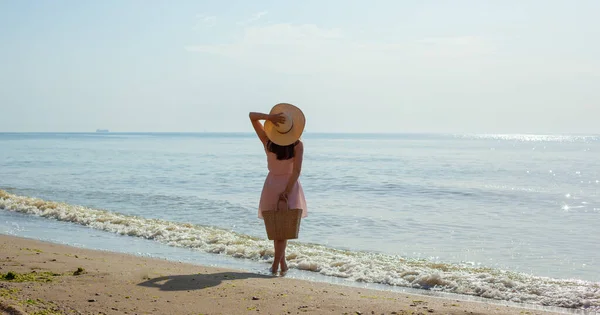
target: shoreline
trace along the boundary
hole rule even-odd
[[[50,314],[200,314],[238,314],[242,313],[265,314],[392,314],[487,314],[567,314],[586,313],[579,310],[564,309],[549,310],[542,307],[502,305],[502,301],[475,301],[466,299],[383,290],[266,275],[238,270],[206,266],[108,251],[87,249],[26,238],[0,234],[0,273],[5,277],[10,270],[16,278],[12,280],[0,279],[0,310],[12,307],[16,310],[13,314],[25,314],[43,310],[56,312]]]

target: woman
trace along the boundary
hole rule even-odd
[[[276,210],[280,200],[287,200],[289,208],[302,209],[302,217],[307,217],[306,201],[302,187],[299,181],[303,158],[303,144],[300,140],[305,124],[305,118],[301,110],[292,104],[281,103],[274,106],[268,114],[251,112],[249,116],[256,133],[261,141],[266,153],[269,172],[265,180],[258,208],[258,217],[263,219],[262,212]],[[271,268],[271,273],[277,273],[279,266],[283,275],[288,269],[285,257],[287,240],[274,240],[274,259]],[[265,120],[264,127],[259,120]]]

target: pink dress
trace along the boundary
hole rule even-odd
[[[262,211],[267,211],[276,210],[280,194],[284,191],[292,172],[295,158],[284,160],[277,160],[276,154],[268,151],[265,147],[269,172],[265,180],[260,199],[258,211],[258,217],[262,219]],[[307,206],[303,190],[299,179],[288,194],[288,201],[290,209],[303,209],[302,213],[302,217],[307,217]],[[286,207],[282,201],[280,207]]]

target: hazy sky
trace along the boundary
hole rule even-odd
[[[127,1],[123,0],[81,1],[0,0],[0,131],[95,131],[98,127],[119,131],[251,131],[247,111],[267,111],[277,102],[290,102],[302,107],[307,117],[306,132],[403,132],[600,133],[600,0],[481,0],[463,1],[401,0],[205,1]]]

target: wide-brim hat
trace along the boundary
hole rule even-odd
[[[297,107],[288,103],[278,103],[271,109],[270,114],[273,115],[281,113],[285,116],[285,123],[276,125],[267,119],[264,124],[264,129],[269,140],[278,145],[283,146],[291,145],[292,144],[299,140],[304,130],[305,124],[305,117],[302,111]]]

